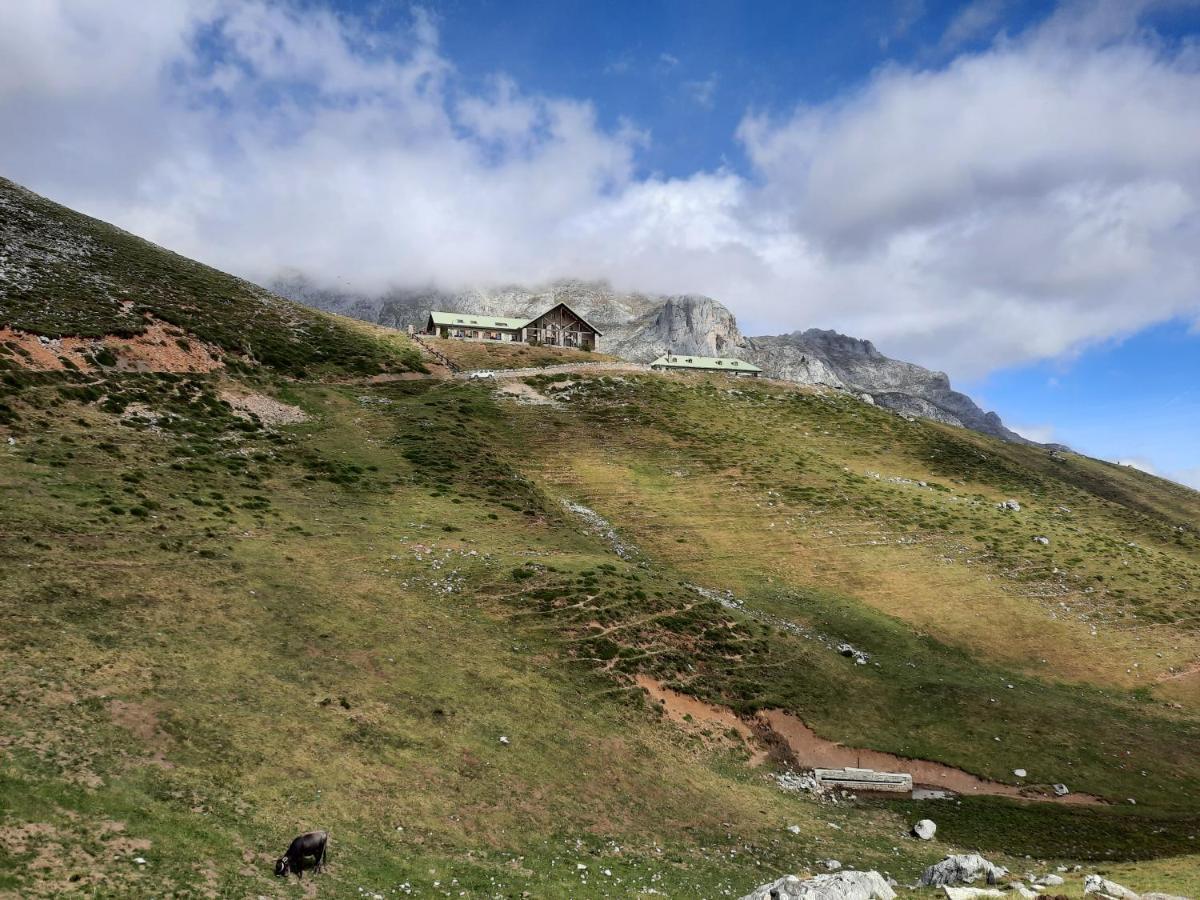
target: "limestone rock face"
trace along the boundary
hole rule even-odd
[[[786,876],[774,882],[762,885],[740,900],[893,900],[897,896],[882,875],[874,871],[864,872],[848,870],[834,874],[819,875],[805,880],[793,875]]]
[[[995,413],[984,412],[968,396],[952,389],[947,375],[914,364],[893,359],[880,353],[870,341],[851,337],[827,330],[811,329],[782,336],[747,338],[746,358],[762,368],[768,376],[800,381],[808,371],[820,372],[809,383],[821,383],[870,394],[875,403],[899,413],[929,419],[986,433],[1012,441],[1028,443],[1025,439],[1005,427]]]
[[[561,280],[539,287],[510,286],[449,291],[434,289],[396,289],[373,295],[321,288],[298,273],[285,273],[268,286],[276,292],[306,305],[396,328],[423,327],[430,309],[487,315],[509,314],[531,318],[558,302],[564,302],[603,332],[599,350],[635,362],[648,362],[668,352],[691,355],[737,357],[758,365],[768,377],[848,391],[897,413],[975,430],[1011,441],[1030,443],[1004,426],[996,414],[983,411],[969,397],[952,389],[946,374],[886,357],[869,341],[815,328],[781,336],[744,337],[732,312],[716,299],[699,295],[666,296],[617,291],[603,281]]]

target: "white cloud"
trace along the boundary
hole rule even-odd
[[[978,38],[998,24],[1005,10],[1008,0],[972,0],[955,15],[944,32],[941,41],[941,49],[946,50],[953,50],[965,43]]]
[[[707,108],[713,107],[715,93],[719,83],[719,77],[716,73],[712,73],[705,79],[684,82],[684,88],[698,105]]]
[[[872,338],[886,351],[964,376],[1048,356],[1175,316],[1200,317],[1200,48],[1166,43],[1137,24],[1145,3],[1071,3],[1033,30],[930,70],[887,66],[841,97],[780,116],[748,113],[738,131],[754,171],[707,170],[677,179],[635,176],[638,151],[650,137],[632,123],[606,130],[588,100],[536,95],[500,73],[478,90],[466,88],[439,44],[434,21],[418,11],[410,28],[381,36],[352,18],[279,0],[162,0],[152,5],[95,0],[44,0],[7,9],[0,37],[0,170],[31,187],[222,267],[264,280],[285,266],[368,291],[398,284],[536,281],[559,276],[608,277],[622,287],[710,293],[734,307],[751,334],[825,325]]]
[[[1007,427],[1024,437],[1038,443],[1045,443],[1062,442],[1057,435],[1055,426],[1051,424],[1017,424],[1007,423]]]

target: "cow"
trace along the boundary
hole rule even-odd
[[[314,866],[316,872],[321,873],[325,865],[328,836],[326,831],[313,831],[295,837],[291,842],[286,852],[276,863],[275,876],[284,877],[294,871],[298,878],[302,878],[305,857],[313,857],[315,861]]]

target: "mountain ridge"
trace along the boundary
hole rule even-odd
[[[298,272],[290,272],[269,283],[272,290],[297,302],[394,328],[422,327],[429,308],[486,315],[516,313],[534,316],[554,302],[565,302],[604,332],[601,348],[607,353],[636,362],[649,362],[667,352],[712,356],[734,356],[756,364],[770,377],[847,391],[899,414],[924,418],[988,434],[1014,443],[1034,443],[1005,426],[997,413],[983,410],[967,395],[952,388],[948,374],[885,356],[868,340],[816,328],[780,335],[746,336],[740,330],[734,313],[717,299],[697,294],[662,295],[615,291],[607,282],[563,279],[535,288],[512,285],[494,288],[472,288],[456,292],[436,289],[396,289],[377,295],[322,289]]]

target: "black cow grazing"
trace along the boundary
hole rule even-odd
[[[275,876],[284,877],[294,871],[298,878],[302,878],[305,857],[314,857],[314,867],[317,873],[321,873],[325,865],[328,836],[326,831],[314,831],[300,835],[293,839],[286,852],[276,863]]]

